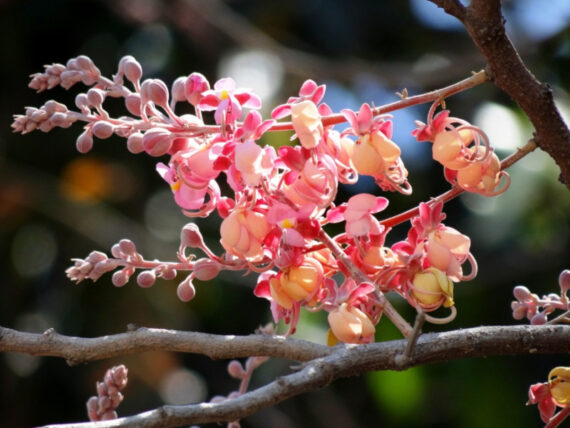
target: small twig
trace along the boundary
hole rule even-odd
[[[406,348],[403,354],[396,355],[395,359],[395,363],[403,368],[409,361],[412,355],[414,348],[421,333],[421,329],[426,319],[426,315],[424,311],[420,309],[417,314],[413,328],[412,333],[408,336],[408,340]]]

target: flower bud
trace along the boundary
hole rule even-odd
[[[188,102],[194,106],[197,106],[200,102],[202,98],[202,93],[210,89],[210,86],[206,78],[200,73],[193,73],[188,76],[185,82],[184,86],[185,92],[185,96]]]
[[[560,273],[558,281],[559,281],[559,285],[561,289],[561,295],[564,295],[570,288],[570,271],[569,269],[565,269]]]
[[[176,269],[166,266],[164,269],[160,271],[160,277],[166,280],[172,280],[175,278],[176,278],[177,273]]]
[[[127,239],[121,239],[118,244],[120,249],[122,253],[132,256],[136,254],[137,250],[135,245],[131,240]]]
[[[112,283],[117,287],[121,287],[128,283],[129,277],[128,273],[123,270],[115,272],[112,276]]]
[[[201,258],[194,263],[194,274],[197,279],[202,281],[206,281],[210,280],[214,278],[220,273],[221,267],[219,263],[211,259],[207,258]]]
[[[548,377],[548,383],[550,390],[551,394],[554,399],[559,405],[564,406],[570,403],[570,367],[557,367],[552,369]]]
[[[181,248],[187,248],[185,247],[194,248],[203,248],[204,244],[203,238],[198,227],[195,223],[188,223],[181,229]]]
[[[130,135],[129,136],[127,140],[127,148],[131,153],[136,154],[140,153],[144,151],[143,138],[143,134],[139,132],[135,132]]]
[[[430,267],[416,274],[413,279],[413,286],[411,294],[419,305],[423,308],[428,310],[435,309],[443,302],[445,307],[453,306],[453,283],[443,272],[434,267]]]
[[[185,87],[186,77],[182,76],[183,77],[179,77],[173,82],[171,90],[172,98],[174,102],[186,101],[185,91]]]
[[[241,379],[245,376],[245,372],[240,362],[236,360],[232,360],[228,365],[227,369],[229,374],[234,378],[239,379]]]
[[[142,141],[144,149],[149,155],[158,157],[168,153],[172,144],[172,140],[170,132],[164,129],[160,128],[151,128],[150,130],[146,131],[143,137]]]
[[[93,139],[90,131],[88,130],[87,130],[80,134],[76,141],[76,148],[80,153],[84,154],[88,152],[92,149],[93,145]]]
[[[530,320],[531,324],[534,325],[542,325],[546,323],[548,321],[547,316],[544,312],[537,312]]]
[[[125,106],[129,112],[130,113],[135,116],[140,116],[141,114],[141,99],[139,94],[131,94],[129,95],[124,98]]]
[[[142,83],[141,88],[141,94],[142,98],[150,101],[159,106],[166,106],[168,103],[168,89],[165,84],[161,80],[157,79],[147,79]]]
[[[90,88],[87,93],[87,97],[88,101],[91,106],[100,108],[101,107],[106,95],[104,91],[99,89],[94,88]]]
[[[196,291],[191,279],[191,274],[186,279],[179,284],[177,288],[177,295],[180,300],[184,302],[187,302],[193,299],[196,293]]]
[[[368,316],[358,308],[349,305],[345,302],[341,306],[329,313],[328,320],[332,332],[337,339],[345,343],[368,343],[374,340],[375,329],[374,325]]]
[[[154,270],[148,270],[140,273],[137,277],[137,281],[138,285],[144,288],[148,288],[153,286],[156,280],[156,274]]]
[[[108,122],[100,121],[101,122],[96,122],[92,127],[92,132],[95,137],[102,139],[106,139],[113,135],[113,130],[114,128],[112,124]]]
[[[520,285],[514,287],[513,292],[514,297],[519,301],[522,302],[529,299],[532,299],[532,295],[530,291],[527,287]]]
[[[139,82],[142,75],[142,68],[138,61],[132,56],[128,55],[120,59],[119,66],[119,73],[123,73],[127,79],[133,83]]]

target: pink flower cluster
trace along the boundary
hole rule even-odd
[[[449,117],[450,112],[446,109],[433,116],[438,103],[434,103],[428,114],[428,123],[416,122],[417,127],[412,134],[420,141],[431,141],[433,158],[444,166],[444,175],[451,184],[456,185],[469,192],[477,193],[486,196],[495,196],[504,192],[510,184],[510,178],[507,172],[501,170],[500,162],[490,145],[486,134],[480,129],[461,119]],[[501,177],[505,177],[505,184],[500,188]]]
[[[118,416],[115,410],[122,401],[124,397],[120,391],[126,387],[128,380],[127,375],[128,371],[124,364],[110,368],[105,374],[103,382],[97,382],[97,396],[92,396],[87,402],[87,410],[90,421],[96,421],[116,419]]]
[[[221,217],[220,242],[225,252],[218,256],[205,245],[197,225],[192,222],[183,228],[177,262],[146,261],[129,240],[122,240],[112,248],[112,259],[96,251],[66,271],[73,281],[96,280],[104,273],[117,269],[111,281],[117,286],[125,285],[138,268],[137,284],[150,288],[157,278],[174,279],[179,271],[190,271],[177,289],[180,300],[191,300],[196,292],[193,280],[211,280],[223,269],[259,273],[254,294],[269,300],[275,321],[284,320],[289,326],[289,334],[295,331],[301,307],[311,311],[326,310],[330,326],[329,342],[367,343],[374,340],[375,328],[388,303],[382,294],[392,292],[402,296],[419,311],[434,311],[442,306],[454,309],[453,284],[475,277],[477,269],[467,236],[443,224],[442,202],[422,203],[405,240],[388,246],[385,241],[390,230],[376,216],[389,205],[387,198],[361,193],[338,205],[335,201],[340,184],[355,184],[360,174],[372,176],[382,190],[412,193],[398,145],[392,139],[392,119],[363,103],[358,112],[343,110],[341,114],[350,126],[340,133],[327,120],[334,112],[322,101],[326,87],[308,79],[300,88],[299,94],[273,110],[271,118],[264,120],[259,111],[262,101],[251,91],[240,87],[229,77],[212,84],[198,72],[176,79],[170,90],[160,79],[142,79],[141,65],[129,55],[121,60],[113,79],[104,78],[88,58],[80,56],[64,65],[56,64],[33,76],[31,87],[40,91],[59,84],[67,88],[80,81],[91,88],[76,97],[77,112],[51,101],[14,119],[13,130],[25,133],[37,128],[45,130],[79,121],[86,122],[76,148],[84,154],[92,149],[94,138],[105,139],[113,136],[124,137],[129,151],[162,158],[155,169],[172,190],[174,200],[188,217],[205,217],[215,212]],[[434,157],[445,165],[447,178],[465,189],[486,195],[498,194],[497,186],[504,173],[499,170],[498,161],[482,131],[443,112],[433,118],[433,107],[427,124],[414,131],[419,140],[434,140]],[[263,135],[280,127],[292,130],[299,144],[276,147],[262,144]],[[122,98],[130,116],[112,118],[103,105],[107,97]],[[330,239],[323,228],[326,224],[344,222],[346,231]],[[176,114],[176,103],[188,103],[194,113]],[[223,195],[218,181],[224,176],[229,191]],[[194,254],[187,254],[187,249],[201,250],[205,256],[196,260]],[[471,265],[468,275],[462,271],[466,261]],[[276,121],[288,117],[292,121],[287,124]]]

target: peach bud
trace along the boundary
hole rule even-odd
[[[499,159],[495,153],[491,153],[486,161],[473,163],[458,171],[457,176],[457,182],[462,187],[472,191],[493,192],[499,181],[500,177],[499,175],[501,168]]]
[[[550,390],[552,396],[557,403],[562,406],[566,405],[570,403],[570,367],[557,367],[552,369],[548,377],[548,383]]]
[[[432,155],[434,159],[446,167],[454,170],[458,170],[467,166],[469,163],[465,158],[463,150],[473,139],[473,134],[470,130],[464,129],[457,132],[453,131],[444,131],[440,132],[435,136],[432,148]]]
[[[374,340],[375,326],[366,314],[356,307],[350,306],[345,302],[341,306],[329,313],[328,320],[332,332],[337,339],[345,343],[368,343]]]
[[[314,148],[319,142],[323,133],[323,126],[321,121],[321,117],[316,106],[312,101],[307,100],[299,103],[295,103],[291,105],[292,122],[295,132],[303,147],[307,149]]]
[[[243,209],[239,209],[234,211],[225,218],[221,225],[221,242],[226,251],[239,257],[243,257],[251,261],[260,261],[263,257],[263,249],[261,243],[269,231],[269,225],[265,215],[261,213],[253,211],[247,211]]]
[[[362,136],[353,147],[352,156],[352,161],[355,168],[359,174],[374,176],[380,175],[386,171],[388,165],[394,162],[400,157],[401,151],[399,147],[391,140],[386,137],[382,132],[376,132]]]
[[[438,307],[443,297],[445,307],[453,306],[453,283],[442,271],[434,267],[430,267],[416,274],[413,279],[413,284],[412,295],[421,307],[428,309]]]
[[[283,271],[281,276],[270,279],[270,290],[272,298],[280,305],[287,309],[291,309],[294,301],[298,302],[312,295],[317,288],[322,284],[323,278],[323,270],[322,265],[316,260],[308,257],[303,260],[300,266],[292,266]]]

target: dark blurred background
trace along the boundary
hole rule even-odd
[[[426,0],[394,1],[355,0],[349,1],[162,1],[154,0],[82,1],[4,1],[0,2],[0,181],[0,325],[37,333],[53,326],[61,334],[93,337],[125,331],[128,324],[229,334],[248,334],[271,319],[267,302],[252,296],[254,276],[223,275],[218,280],[199,285],[196,300],[185,304],[176,299],[176,281],[159,281],[151,289],[141,289],[133,279],[123,289],[112,286],[109,274],[95,283],[72,284],[63,274],[73,257],[84,257],[92,250],[106,251],[121,238],[131,238],[146,257],[174,261],[180,227],[188,221],[174,205],[169,188],[154,171],[155,159],[130,155],[119,138],[96,142],[93,152],[82,156],[74,149],[80,126],[21,136],[10,132],[11,115],[23,113],[26,106],[39,106],[52,97],[71,106],[82,86],[36,94],[27,87],[30,74],[43,70],[43,64],[62,63],[82,53],[91,57],[107,77],[113,74],[122,55],[133,54],[143,65],[145,77],[162,78],[169,86],[175,78],[199,70],[211,80],[230,75],[242,86],[254,88],[264,101],[264,115],[295,93],[307,77],[328,85],[325,100],[336,111],[369,102],[378,105],[396,100],[395,92],[408,88],[410,95],[448,85],[485,66],[460,25]],[[537,408],[524,406],[529,384],[544,380],[552,366],[569,364],[568,355],[509,357],[459,361],[416,368],[401,373],[381,372],[336,382],[327,388],[295,398],[243,420],[243,427],[464,427],[501,426],[535,427],[540,424]],[[512,286],[523,284],[540,294],[556,292],[558,272],[570,266],[570,192],[557,181],[557,166],[538,150],[510,169],[513,184],[507,193],[495,199],[467,195],[446,205],[447,223],[472,237],[472,251],[480,265],[478,278],[456,286],[457,319],[445,327],[425,326],[424,331],[516,323],[511,316]],[[198,402],[233,391],[238,384],[225,373],[226,362],[189,355],[153,352],[70,367],[61,359],[9,354],[0,355],[0,426],[13,427],[86,420],[85,403],[109,366],[126,363],[130,379],[119,415],[129,415],[164,404]],[[567,119],[570,109],[570,3],[565,0],[503,1],[508,31],[531,71],[551,84],[560,109]],[[533,128],[509,98],[488,84],[446,100],[451,112],[484,128],[502,158],[527,141]],[[409,198],[391,194],[387,217],[447,190],[440,166],[431,160],[429,145],[417,143],[410,136],[415,120],[425,120],[428,105],[394,113],[395,141],[401,145],[414,193]],[[323,314],[302,315],[298,337],[324,343],[326,330]],[[289,361],[271,361],[256,372],[252,386],[260,386],[289,371]],[[218,218],[197,221],[212,247],[219,251]],[[399,338],[390,323],[381,321],[376,340]],[[270,134],[264,142],[285,145],[289,135]],[[396,228],[389,237],[391,244],[406,235],[407,224]],[[397,297],[392,300],[411,321],[414,316]],[[358,191],[380,191],[364,181]],[[342,198],[355,189],[344,189]]]

